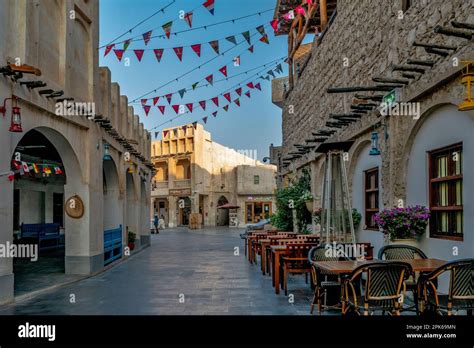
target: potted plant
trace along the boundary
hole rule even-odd
[[[306,191],[305,191],[302,197],[302,201],[304,201],[306,205],[307,210],[312,213],[313,211],[313,197],[310,191],[308,190]]]
[[[134,250],[135,246],[136,234],[134,232],[130,231],[128,233],[128,246],[130,250]]]
[[[423,206],[418,205],[404,208],[394,208],[384,210],[376,214],[374,218],[380,229],[388,240],[393,243],[398,243],[412,245],[416,245],[418,239],[425,231],[429,220],[430,214],[429,209]]]

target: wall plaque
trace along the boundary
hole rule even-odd
[[[80,218],[83,216],[84,212],[84,205],[82,200],[78,195],[74,195],[66,200],[65,207],[66,214],[72,218]]]

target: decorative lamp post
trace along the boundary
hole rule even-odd
[[[373,132],[371,136],[371,149],[369,153],[370,156],[376,156],[381,154],[381,153],[378,147],[378,134],[377,132]]]

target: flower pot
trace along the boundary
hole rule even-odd
[[[417,247],[418,245],[418,240],[413,238],[408,238],[410,239],[394,239],[389,241],[389,244],[396,244],[407,245]]]
[[[134,250],[135,246],[135,243],[134,242],[130,242],[129,241],[128,246],[130,250]]]
[[[313,211],[313,200],[307,200],[309,201],[305,201],[306,207],[308,211],[312,213]]]

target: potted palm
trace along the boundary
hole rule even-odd
[[[386,239],[393,244],[401,244],[416,245],[420,236],[423,235],[427,227],[430,215],[429,209],[423,206],[418,205],[404,208],[398,208],[386,209],[376,214],[374,218],[380,229],[385,235]]]
[[[128,246],[130,250],[134,250],[135,246],[136,234],[134,232],[130,231],[128,233]]]

